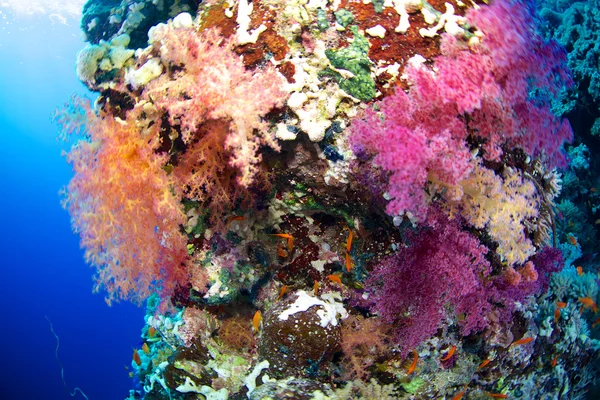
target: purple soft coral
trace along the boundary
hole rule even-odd
[[[366,288],[371,294],[372,307],[386,323],[395,323],[397,338],[404,354],[435,333],[447,312],[446,305],[456,308],[455,313],[465,313],[465,319],[461,323],[464,335],[485,328],[486,324],[485,316],[490,308],[481,278],[489,274],[489,264],[484,256],[488,251],[476,238],[461,230],[458,221],[449,220],[439,212],[432,212],[429,221],[430,226],[420,232],[409,235],[410,247],[403,248],[397,254],[387,257],[373,272],[366,282]]]

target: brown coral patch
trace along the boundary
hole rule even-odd
[[[328,381],[330,374],[330,364],[335,353],[340,350],[339,345],[341,339],[340,325],[334,326],[330,322],[324,327],[320,325],[321,318],[318,313],[324,311],[323,306],[315,305],[304,311],[297,312],[284,319],[280,318],[281,313],[289,308],[298,296],[292,295],[265,313],[263,321],[263,331],[259,341],[259,359],[269,361],[269,372],[278,377],[294,376],[299,377],[310,377],[314,379]]]
[[[382,13],[375,13],[372,4],[367,4],[343,1],[341,7],[345,8],[352,12],[355,18],[355,22],[359,28],[365,30],[381,24],[386,30],[385,38],[367,36],[371,44],[369,55],[374,62],[381,60],[391,63],[397,62],[402,65],[411,57],[417,54],[429,59],[439,54],[439,37],[433,38],[424,38],[419,33],[419,28],[429,28],[420,12],[410,14],[410,27],[405,35],[394,31],[399,22],[399,16],[393,8],[385,7]],[[442,1],[441,11],[446,10]]]
[[[240,316],[235,316],[222,321],[219,331],[219,336],[223,341],[224,343],[233,348],[240,351],[253,349],[256,344],[256,340],[250,328],[250,321],[251,319],[244,315],[238,315]]]
[[[228,38],[234,34],[237,26],[235,17],[229,18],[225,15],[225,8],[226,2],[220,2],[204,8],[201,12],[201,20],[199,30],[202,31],[206,29],[217,28],[223,37]],[[236,12],[236,9],[234,9],[234,16]]]
[[[210,359],[210,354],[206,347],[202,344],[200,340],[196,339],[189,347],[185,347],[181,346],[177,348],[172,360],[167,367],[164,372],[165,383],[170,389],[174,390],[179,386],[184,384],[188,378],[190,380],[199,387],[203,385],[210,385],[211,381],[215,374],[204,366]]]
[[[287,61],[277,66],[278,71],[286,78],[289,83],[295,83],[295,81],[294,76],[296,71],[295,66],[292,62]]]
[[[440,35],[433,38],[424,37],[419,34],[419,28],[429,28],[433,25],[428,25],[420,11],[411,13],[409,19],[410,27],[406,33],[398,33],[394,31],[398,25],[400,17],[394,9],[387,7],[380,13],[375,12],[372,4],[364,4],[360,2],[354,2],[347,0],[343,0],[340,7],[351,11],[355,18],[354,22],[360,29],[365,30],[381,24],[386,30],[385,38],[367,36],[371,45],[369,56],[376,65],[381,60],[383,65],[399,64],[401,73],[407,61],[412,57],[418,54],[430,61],[440,54]],[[386,86],[392,76],[385,73],[378,76],[376,80],[377,89],[386,95],[392,93],[395,88]],[[444,0],[433,0],[428,3],[442,14],[446,9]],[[449,1],[455,8],[455,15],[464,15],[466,8],[457,6],[455,1]]]
[[[287,285],[311,287],[314,281],[320,278],[319,274],[315,269],[311,267],[311,261],[319,260],[319,248],[309,237],[309,230],[306,225],[306,221],[302,218],[289,215],[282,216],[284,221],[281,225],[282,229],[294,237],[294,248],[289,254],[289,259],[282,260],[283,262],[276,275],[278,279]]]
[[[251,68],[255,67],[263,61],[270,55],[277,61],[283,60],[289,50],[286,40],[275,32],[273,28],[275,24],[275,14],[273,10],[256,0],[253,4],[253,11],[250,17],[251,21],[250,30],[258,29],[263,23],[267,29],[259,35],[256,43],[250,43],[239,46],[236,50],[237,53],[242,55],[246,66]]]
[[[273,54],[273,58],[277,61],[284,59],[289,49],[287,42],[283,37],[277,34],[271,29],[270,29],[263,33],[263,38],[264,44],[269,51]]]

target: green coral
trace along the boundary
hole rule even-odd
[[[372,0],[373,5],[376,13],[380,13],[384,11],[383,10],[384,0]]]
[[[334,13],[337,23],[342,26],[345,28],[349,25],[354,21],[354,17],[353,14],[349,11],[345,9],[340,9],[334,12]]]
[[[418,390],[422,387],[425,382],[424,378],[416,377],[408,382],[404,383],[401,384],[402,388],[407,392],[410,394],[414,394],[418,392]]]
[[[350,95],[362,101],[370,101],[375,97],[376,93],[375,83],[371,75],[371,67],[372,63],[368,56],[370,44],[365,36],[359,33],[356,25],[349,28],[354,36],[354,40],[348,47],[336,50],[327,49],[325,53],[331,64],[334,68],[349,71],[352,76],[346,77],[334,69],[328,68],[321,72],[320,76],[329,76],[336,80],[341,89]]]
[[[328,29],[329,28],[329,24],[325,10],[324,10],[320,8],[317,11],[317,25],[320,31],[324,31]]]

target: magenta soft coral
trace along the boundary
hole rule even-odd
[[[441,42],[442,55],[436,58],[433,71],[423,64],[409,63],[404,72],[411,86],[407,93],[400,91],[379,103],[380,112],[371,110],[353,123],[351,141],[355,150],[372,154],[376,164],[390,173],[387,213],[396,214],[409,211],[423,221],[427,205],[424,189],[428,180],[447,185],[455,185],[472,170],[470,150],[466,142],[470,135],[479,137],[483,142],[484,158],[497,161],[501,155],[503,146],[520,146],[532,156],[542,158],[552,165],[565,166],[566,159],[562,151],[562,143],[572,139],[572,132],[568,123],[560,120],[551,113],[548,105],[539,99],[534,102],[529,98],[529,90],[535,87],[553,93],[571,82],[566,71],[566,57],[556,44],[543,41],[532,28],[530,10],[520,2],[509,0],[499,1],[490,6],[483,6],[468,13],[467,18],[484,33],[480,44],[471,46],[448,35],[444,35]]]
[[[484,284],[481,278],[489,274],[489,263],[484,257],[488,250],[476,238],[461,230],[458,222],[449,220],[437,211],[431,213],[429,221],[430,226],[408,236],[409,246],[401,249],[395,254],[384,259],[379,267],[374,270],[366,282],[366,289],[370,294],[369,300],[373,302],[372,308],[387,323],[393,323],[396,328],[396,336],[404,354],[435,333],[440,326],[449,306],[456,308],[455,313],[465,313],[465,319],[461,322],[463,334],[485,328],[486,322],[485,316],[491,307],[487,301]]]
[[[420,219],[425,217],[427,208],[424,187],[429,179],[437,179],[449,184],[457,184],[472,168],[470,163],[471,155],[463,139],[452,137],[451,130],[460,125],[455,110],[441,111],[423,107],[406,93],[399,91],[393,96],[387,98],[381,103],[382,118],[374,112],[367,113],[364,119],[355,121],[351,138],[355,151],[363,150],[375,154],[374,162],[383,169],[390,172],[389,182],[387,191],[390,199],[386,211],[391,215],[407,212]],[[425,114],[436,113],[440,117],[438,121],[426,120]]]

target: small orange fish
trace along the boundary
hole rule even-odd
[[[581,276],[584,274],[583,271],[583,270],[582,266],[578,266],[576,267],[577,273],[580,277]]]
[[[567,303],[566,302],[562,302],[558,301],[557,300],[556,305],[559,309],[561,309],[567,306]]]
[[[583,306],[585,308],[591,308],[594,313],[598,313],[598,308],[595,302],[589,297],[581,297],[580,296],[579,301]]]
[[[288,250],[291,251],[292,251],[293,247],[294,239],[290,234],[271,234],[271,236],[276,236],[282,238],[287,239]]]
[[[353,269],[354,265],[351,258],[349,253],[347,252],[346,251],[345,260],[345,265],[348,272],[349,272]]]
[[[280,246],[278,246],[277,249],[277,254],[279,257],[286,258],[288,257],[288,252],[287,252]]]
[[[598,318],[592,323],[592,327],[593,329],[596,325],[600,324],[600,318]]]
[[[590,190],[591,192],[596,193],[597,191],[598,190],[594,187],[593,186]]]
[[[572,235],[568,235],[568,239],[571,245],[576,246],[577,244],[578,243],[576,238]]]
[[[554,357],[551,361],[551,365],[553,368],[556,367],[558,359],[559,359],[559,356],[558,355]]]
[[[468,387],[468,384],[466,384],[461,392],[457,393],[452,399],[453,400],[458,400],[462,399],[462,398],[466,392]]]
[[[151,326],[150,328],[149,326],[148,333],[148,337],[151,338],[155,336],[156,332],[155,328]]]
[[[148,355],[150,354],[150,350],[147,344],[147,343],[144,342],[143,346],[142,347],[143,352]]]
[[[482,369],[488,365],[491,361],[492,360],[486,359],[478,366],[477,371],[478,371]]]
[[[415,371],[416,367],[419,357],[418,353],[415,348],[414,350],[413,348],[413,360],[407,371],[408,376],[409,375],[413,373]]]
[[[509,397],[507,394],[495,393],[487,392],[488,396],[489,396],[493,398],[505,399]]]
[[[286,239],[288,239],[292,238],[292,236],[288,234],[283,233],[280,233],[276,234],[270,234],[270,236],[274,236]]]
[[[556,308],[554,312],[554,322],[557,324],[561,316],[561,313],[560,308]]]
[[[346,245],[346,251],[349,252],[351,251],[352,245],[353,234],[352,230],[348,227],[349,233]]]
[[[339,275],[331,274],[333,275],[328,275],[327,278],[333,282],[338,284],[340,287],[341,290],[343,288],[341,279]]]
[[[243,216],[233,216],[229,217],[228,222],[228,229],[229,227],[233,221],[240,221],[245,220],[245,216],[241,215]]]
[[[523,345],[529,343],[534,339],[530,337],[526,337],[528,338],[523,338],[513,342],[510,346]]]
[[[258,332],[260,326],[262,321],[262,314],[260,310],[257,310],[254,316],[252,321],[253,327],[255,332]]]
[[[288,286],[286,285],[284,285],[281,290],[279,294],[278,300],[281,300],[285,294],[286,294],[288,290]]]
[[[319,288],[319,284],[317,280],[314,280],[313,290],[314,296],[317,296],[318,294]]]
[[[450,359],[454,354],[456,350],[456,346],[452,346],[448,352],[444,357],[439,360],[442,361],[446,361]]]
[[[133,352],[133,360],[138,367],[141,366],[142,361],[141,360],[140,356],[137,350],[134,349]]]

